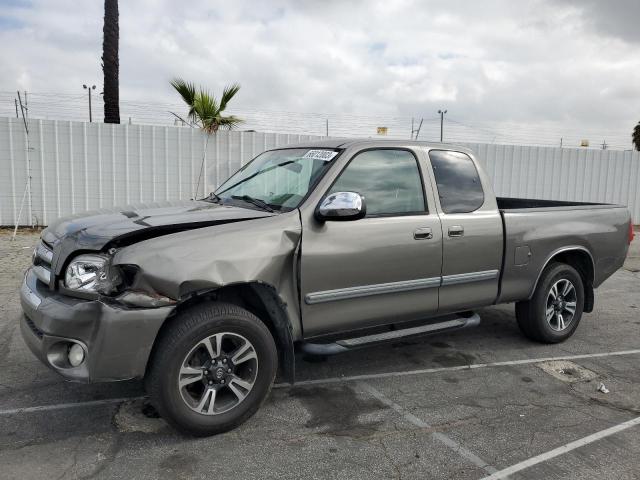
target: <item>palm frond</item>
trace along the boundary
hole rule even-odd
[[[220,101],[220,110],[223,111],[225,110],[229,101],[237,94],[241,87],[239,83],[235,83],[225,87]]]
[[[190,82],[187,82],[181,78],[173,78],[170,83],[173,87],[180,95],[189,108],[188,115],[194,121],[193,115],[194,111],[194,104],[196,96],[196,88],[194,84]]]
[[[200,122],[202,128],[208,132],[215,131],[214,125],[216,124],[216,119],[219,114],[219,109],[217,101],[214,96],[207,91],[202,89],[196,94],[194,105],[194,111]]]
[[[231,129],[243,122],[243,120],[234,116],[223,116],[222,113],[225,109],[229,101],[236,95],[240,88],[240,85],[236,83],[226,86],[219,103],[215,96],[207,90],[202,88],[197,89],[193,83],[187,82],[181,78],[177,77],[170,82],[173,87],[181,96],[183,100],[189,107],[187,118],[192,126],[197,126],[209,134],[214,133],[220,128]],[[171,114],[182,120],[176,113]]]
[[[231,115],[232,116],[228,116],[222,117],[221,115],[218,119],[219,128],[226,129],[230,130],[238,126],[244,122],[244,120],[235,116]]]

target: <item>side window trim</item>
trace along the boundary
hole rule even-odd
[[[352,161],[362,154],[370,151],[387,150],[408,152],[412,155],[416,164],[419,175],[423,205],[423,210],[412,212],[393,213],[371,214],[367,214],[365,218],[377,218],[396,217],[429,215],[429,211],[427,191],[425,181],[425,174],[417,153],[410,148],[404,147],[389,146],[387,147],[369,147],[356,151],[342,168],[330,184],[325,190],[321,198],[324,198],[332,189],[341,177]],[[427,159],[428,161],[428,152]]]

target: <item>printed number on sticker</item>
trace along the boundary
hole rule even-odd
[[[301,158],[309,158],[322,160],[329,161],[339,153],[334,151],[328,150],[310,150]]]

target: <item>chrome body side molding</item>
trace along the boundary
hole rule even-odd
[[[305,303],[309,305],[341,300],[358,298],[368,296],[392,293],[399,293],[403,292],[436,287],[489,280],[498,278],[499,270],[488,270],[490,271],[474,272],[461,274],[404,281],[370,285],[351,287],[310,293],[305,296]]]
[[[351,287],[310,293],[305,296],[305,301],[308,305],[340,300],[357,298],[374,295],[392,293],[397,293],[421,289],[439,287],[441,281],[440,277],[427,278],[388,283]]]
[[[489,271],[474,272],[461,274],[442,276],[442,286],[454,285],[458,284],[476,282],[480,281],[491,280],[497,278],[499,274],[499,270],[487,270]]]

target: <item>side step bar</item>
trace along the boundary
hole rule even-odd
[[[302,352],[312,355],[332,355],[345,352],[353,349],[363,347],[373,344],[386,342],[410,336],[427,335],[456,330],[477,326],[480,322],[480,318],[477,313],[473,313],[468,317],[457,317],[437,323],[401,329],[393,330],[381,333],[339,340],[333,343],[302,343],[300,346]]]

